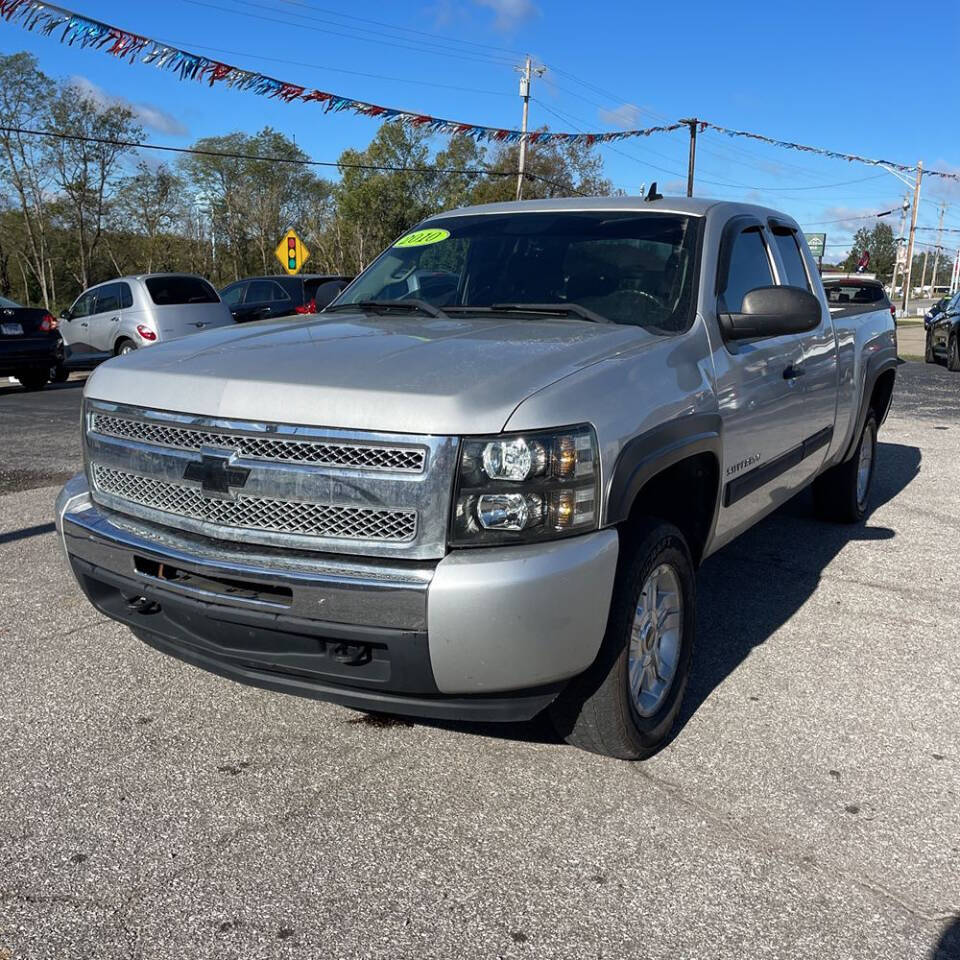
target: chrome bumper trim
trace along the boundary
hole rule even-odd
[[[224,579],[289,590],[289,601],[282,604],[284,614],[316,621],[413,630],[426,629],[426,597],[436,564],[369,562],[337,557],[305,556],[285,550],[283,559],[261,550],[246,548],[241,559],[236,549],[222,549],[220,545],[141,524],[92,504],[84,495],[74,492],[58,505],[58,522],[67,555],[171,593],[235,608],[276,612],[281,605],[267,594],[262,598],[238,596],[210,588],[210,582]],[[184,585],[143,572],[149,564],[163,564],[203,578],[205,587]]]

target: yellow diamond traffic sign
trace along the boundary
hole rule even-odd
[[[310,255],[310,253],[293,229],[289,229],[275,250],[275,254],[286,272],[290,275],[294,275],[299,272]]]

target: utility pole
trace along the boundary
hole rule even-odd
[[[935,292],[937,272],[942,239],[942,228],[945,209],[945,204],[941,202],[939,217],[937,239],[934,256],[933,267],[933,272],[931,282],[931,296],[935,298]]]
[[[696,142],[698,118],[687,118],[680,121],[689,127],[690,135],[688,166],[687,197],[693,197],[696,147]]]
[[[897,271],[903,246],[905,225],[906,221],[906,213],[909,208],[909,198],[905,196],[902,203],[900,223],[896,253],[891,282],[890,299],[892,303],[896,296],[896,283]]]
[[[546,67],[532,68],[531,56],[527,55],[525,59],[525,68],[516,68],[521,70],[519,93],[523,101],[521,130],[523,135],[520,142],[520,146],[516,195],[517,200],[522,199],[523,187],[527,148],[526,135],[528,127],[528,117],[531,77],[534,72],[539,78],[545,73]]]
[[[921,299],[923,296],[923,291],[926,281],[926,277],[928,257],[928,250],[924,251],[922,272],[920,288],[921,294]]]
[[[908,244],[902,312],[901,316],[906,318],[909,305],[913,252],[923,171],[922,161],[918,161],[912,213]]]

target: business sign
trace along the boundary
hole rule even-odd
[[[275,254],[286,272],[290,275],[294,275],[298,273],[311,254],[293,229],[289,229],[284,236],[275,250]]]
[[[823,258],[826,244],[826,233],[806,233],[805,237],[811,252],[815,258]]]

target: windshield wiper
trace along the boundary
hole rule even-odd
[[[402,300],[366,300],[350,303],[343,303],[333,304],[326,308],[324,312],[332,312],[338,310],[351,309],[362,312],[382,313],[391,310],[398,310],[406,312],[416,312],[423,313],[436,318],[447,317],[444,312],[426,301],[411,298]]]
[[[563,303],[542,304],[532,303],[498,303],[492,305],[491,310],[503,312],[523,312],[550,315],[561,315],[574,316],[579,319],[597,323],[608,324],[612,322],[610,319],[575,303]]]

